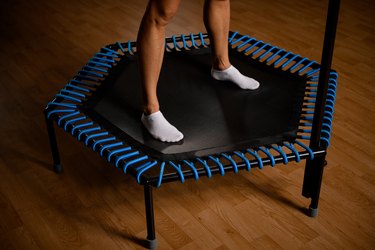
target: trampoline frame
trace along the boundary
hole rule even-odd
[[[321,64],[302,57],[246,35],[241,35],[236,32],[229,32],[229,45],[248,56],[253,60],[258,60],[272,67],[295,74],[306,77],[308,82],[297,140],[293,142],[285,142],[281,145],[265,145],[252,149],[247,149],[231,152],[225,152],[218,155],[211,155],[178,161],[162,161],[150,158],[146,153],[119,140],[103,126],[97,126],[94,119],[87,116],[82,105],[95,91],[100,90],[102,84],[110,75],[111,69],[124,54],[133,55],[136,42],[116,43],[102,48],[55,97],[44,110],[55,172],[60,174],[63,170],[60,159],[54,127],[54,121],[66,131],[76,137],[117,167],[122,167],[125,173],[129,173],[135,177],[138,183],[144,186],[147,229],[147,248],[156,248],[156,243],[152,191],[153,186],[159,186],[163,183],[179,180],[183,182],[187,178],[193,178],[197,179],[201,176],[211,176],[218,173],[222,175],[229,171],[237,172],[242,169],[250,170],[254,166],[261,168],[265,165],[275,166],[280,163],[286,164],[290,161],[298,162],[303,159],[307,159],[302,192],[303,196],[312,200],[307,214],[312,217],[317,216],[320,191],[324,167],[327,163],[326,159],[327,147],[329,147],[338,73],[331,70],[334,44],[339,12],[340,0],[329,0],[328,10]],[[174,36],[166,39],[166,51],[177,51],[204,48],[209,46],[206,34]],[[160,167],[160,173],[156,176],[149,176],[145,173],[153,167]],[[174,172],[163,173],[167,166],[175,170]],[[249,160],[245,153],[254,157]],[[309,146],[305,145],[304,141],[309,142]],[[185,170],[181,167],[185,163]],[[87,123],[78,123],[83,121]]]

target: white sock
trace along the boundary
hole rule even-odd
[[[217,70],[212,68],[211,73],[212,77],[217,80],[226,81],[230,81],[234,83],[243,89],[255,90],[256,89],[260,86],[259,82],[249,77],[245,76],[238,71],[235,67],[231,65],[228,69],[222,70]]]
[[[183,134],[175,127],[168,122],[160,111],[157,111],[157,112],[147,115],[142,114],[141,120],[143,124],[149,132],[154,138],[163,142],[177,142],[183,139]]]

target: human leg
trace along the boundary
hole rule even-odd
[[[165,42],[165,30],[167,25],[175,15],[178,9],[181,0],[150,0],[144,15],[138,32],[137,45],[138,60],[143,94],[143,109],[142,122],[148,130],[156,139],[167,142],[173,142],[181,140],[184,136],[178,130],[167,121],[161,113],[157,95],[157,85],[163,59]]]
[[[255,89],[259,87],[259,83],[253,79],[243,75],[233,66],[230,63],[228,51],[228,38],[230,19],[230,0],[205,0],[204,9],[204,21],[208,34],[209,34],[212,52],[212,69],[211,74],[214,79],[225,81],[231,81],[243,89]]]

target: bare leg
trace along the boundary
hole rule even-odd
[[[159,104],[157,96],[157,85],[163,59],[165,42],[165,29],[167,25],[175,15],[178,9],[181,0],[150,0],[141,23],[138,34],[137,43],[137,50],[139,58],[139,70],[140,70],[143,93],[144,112],[146,115],[159,111]]]
[[[209,34],[212,51],[212,69],[211,74],[214,79],[225,81],[229,81],[244,89],[253,90],[259,88],[259,82],[253,79],[243,75],[233,66],[231,64],[229,60],[228,49],[228,37],[230,21],[230,0],[205,0],[204,9],[204,21],[208,34]]]
[[[229,61],[228,52],[228,37],[230,21],[230,0],[206,0],[204,4],[204,22],[208,33],[210,38],[211,46],[213,54],[212,62],[213,64],[213,68],[219,70],[223,70],[227,69],[231,65]]]
[[[165,29],[167,25],[175,15],[180,4],[180,0],[150,0],[140,26],[137,41],[137,47],[139,67],[143,92],[143,114],[141,120],[146,128],[154,138],[166,142],[177,142],[183,138],[183,134],[167,121],[161,113],[157,95],[157,85],[164,55],[165,37]]]

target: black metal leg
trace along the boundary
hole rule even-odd
[[[150,249],[155,249],[157,246],[157,242],[155,233],[154,216],[153,201],[152,190],[152,186],[149,184],[145,184],[144,186],[145,206],[146,212],[147,232],[147,247]]]
[[[51,150],[53,159],[53,167],[55,172],[57,173],[61,173],[63,170],[63,168],[60,161],[59,151],[58,150],[56,137],[54,127],[53,120],[48,119],[47,116],[45,116],[48,133],[49,137],[50,145]]]
[[[316,217],[318,214],[318,205],[321,187],[324,168],[326,164],[325,156],[317,157],[312,160],[308,160],[306,164],[302,194],[307,198],[311,198],[311,202],[308,213],[309,217]]]

